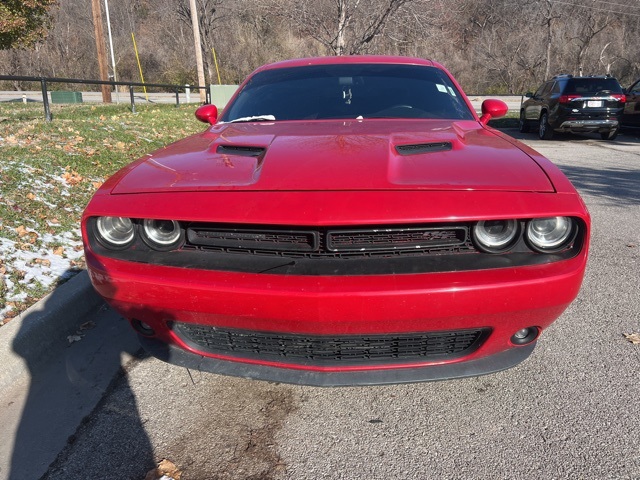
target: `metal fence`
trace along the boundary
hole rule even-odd
[[[45,121],[52,121],[52,116],[48,96],[48,84],[77,84],[100,85],[108,85],[113,87],[124,86],[128,87],[131,109],[134,114],[136,112],[134,91],[134,87],[142,87],[161,88],[175,93],[176,108],[180,105],[179,93],[187,89],[193,89],[197,90],[204,89],[206,93],[206,99],[205,103],[210,103],[211,99],[209,87],[205,86],[192,86],[165,84],[157,84],[130,82],[75,79],[56,78],[25,76],[16,76],[0,75],[0,81],[19,81],[36,82],[40,83],[42,93]]]

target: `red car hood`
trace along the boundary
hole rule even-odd
[[[476,190],[553,192],[553,186],[540,166],[530,157],[511,143],[473,121],[407,120],[328,121],[218,124],[203,133],[177,142],[142,159],[122,177],[111,193],[115,194],[181,191],[245,190],[260,191],[404,190]],[[403,146],[409,146],[402,154],[397,149]]]

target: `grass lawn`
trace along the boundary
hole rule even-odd
[[[193,114],[195,106],[154,105],[150,106],[136,106],[137,114],[132,114],[127,105],[52,105],[53,122],[45,122],[42,104],[0,103],[0,325],[7,322],[37,301],[84,266],[82,247],[79,225],[82,211],[94,192],[104,180],[119,169],[142,155],[186,136],[204,130],[204,125],[196,120]]]

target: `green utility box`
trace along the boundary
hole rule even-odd
[[[235,85],[210,85],[211,103],[220,109],[224,108],[239,86]]]
[[[51,99],[51,103],[56,104],[67,104],[82,103],[82,92],[62,91],[51,91],[50,94]]]

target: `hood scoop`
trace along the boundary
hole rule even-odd
[[[218,145],[216,152],[218,154],[232,155],[248,157],[258,157],[262,155],[267,149],[263,147],[251,146],[225,145]]]
[[[418,144],[400,145],[396,146],[396,150],[399,154],[404,156],[428,153],[447,151],[452,150],[452,142],[435,142],[433,143],[424,143]]]

